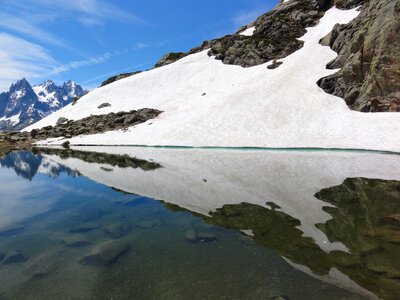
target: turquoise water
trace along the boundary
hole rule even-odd
[[[146,178],[171,168],[161,162],[111,154],[55,151],[45,153],[24,151],[12,153],[0,159],[0,275],[0,299],[367,299],[375,294],[386,295],[386,299],[394,299],[399,287],[396,260],[399,249],[398,241],[384,236],[398,234],[396,217],[374,222],[370,211],[382,211],[391,216],[399,212],[397,204],[386,204],[398,199],[400,189],[396,182],[355,179],[333,189],[323,189],[315,196],[328,204],[335,202],[337,209],[327,209],[334,219],[318,227],[332,242],[341,240],[350,251],[323,252],[310,237],[303,237],[298,220],[279,210],[279,205],[269,202],[270,208],[248,203],[227,204],[207,215],[181,207],[170,199],[156,199],[139,195],[115,186],[108,186],[95,181],[96,175],[87,171],[92,168],[111,178],[120,170],[142,174]],[[359,290],[324,279],[333,267],[341,271]],[[378,266],[366,268],[363,260],[368,254],[381,262]],[[379,196],[384,208],[368,200],[366,193],[374,199]],[[357,220],[349,220],[348,212],[359,212]],[[212,179],[208,178],[203,180],[205,190]],[[357,208],[361,201],[371,209]],[[87,167],[70,167],[73,163]],[[368,236],[366,229],[375,228]],[[362,194],[360,202],[353,199]],[[158,185],[161,190],[167,186]]]

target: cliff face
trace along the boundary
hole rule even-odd
[[[318,83],[325,91],[343,98],[351,109],[364,112],[400,112],[400,0],[370,0],[365,2],[358,18],[345,25],[337,25],[327,37],[323,39],[322,43],[329,46],[338,53],[338,57],[327,65],[328,69],[342,69],[331,76],[321,79]]]

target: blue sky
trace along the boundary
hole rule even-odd
[[[259,15],[271,9],[277,4],[279,0],[203,0],[199,1],[177,0],[122,0],[118,1],[104,0],[0,0],[0,91],[7,90],[10,84],[23,77],[27,78],[33,85],[51,79],[58,83],[71,79],[76,81],[87,88],[93,88],[110,76],[124,72],[149,69],[164,53],[174,51],[186,51],[193,47],[200,45],[203,40],[215,38],[236,31],[239,27],[252,21]]]

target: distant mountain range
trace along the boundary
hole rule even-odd
[[[73,101],[75,97],[80,97],[87,93],[81,86],[72,81],[67,81],[58,87],[53,81],[49,80],[37,86],[31,86],[27,80],[23,78],[11,86],[9,91],[0,94],[0,130],[20,130],[38,121],[44,117],[62,108]]]

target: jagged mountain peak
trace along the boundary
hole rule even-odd
[[[9,92],[12,93],[13,93],[19,90],[24,90],[31,89],[32,87],[28,81],[24,78],[21,79],[16,82],[16,83],[11,85]]]
[[[58,87],[51,79],[33,87],[24,77],[15,83],[11,85],[9,91],[4,93],[0,94],[0,130],[18,130],[23,128],[58,110],[73,101],[74,97],[80,97],[86,93],[81,86],[71,80],[69,80]]]

